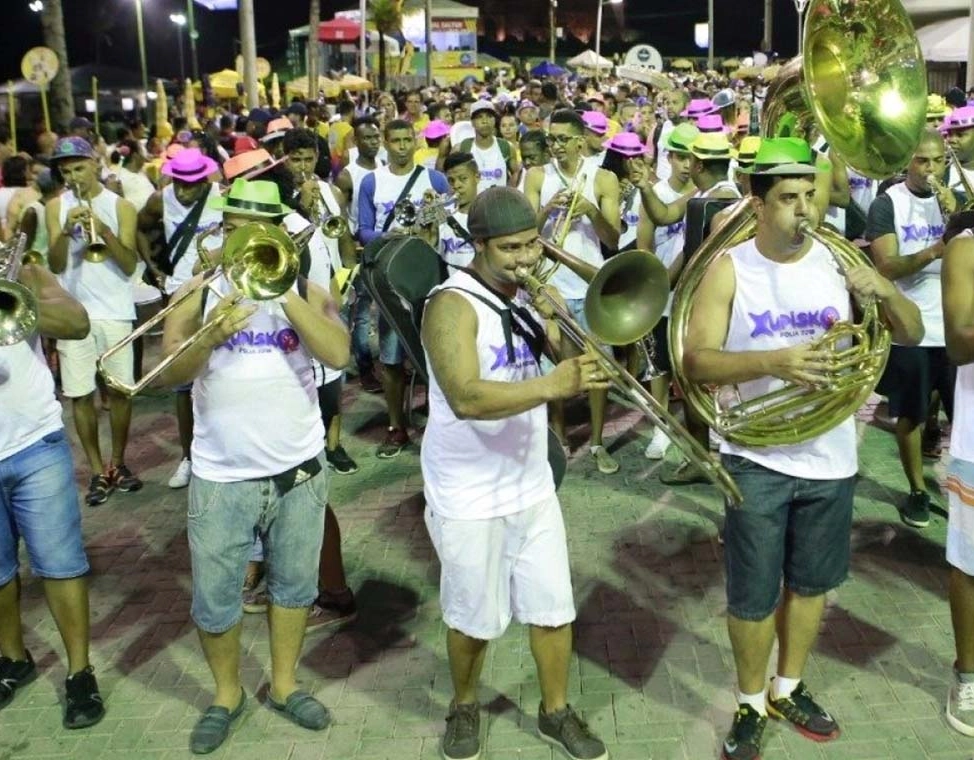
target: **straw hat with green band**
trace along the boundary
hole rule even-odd
[[[752,165],[739,169],[743,173],[758,175],[805,175],[831,171],[831,164],[817,155],[805,140],[792,137],[782,137],[780,138],[766,138],[762,140]]]
[[[228,193],[224,196],[219,196],[210,200],[207,205],[211,209],[219,210],[226,214],[230,214],[260,218],[271,218],[284,216],[292,210],[281,203],[278,186],[275,182],[259,180],[246,180],[238,177],[233,183]]]
[[[689,151],[693,156],[703,161],[713,160],[728,161],[732,158],[731,145],[725,133],[703,132],[691,143]]]
[[[700,133],[696,125],[688,122],[682,122],[674,127],[667,138],[666,147],[668,151],[676,153],[689,153],[691,144],[696,140]]]
[[[741,171],[753,164],[756,158],[758,150],[762,140],[759,136],[749,135],[743,138],[738,148],[732,151],[735,158]]]

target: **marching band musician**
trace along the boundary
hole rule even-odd
[[[930,524],[930,499],[923,476],[923,451],[935,459],[940,455],[939,403],[930,412],[932,395],[937,392],[948,417],[952,417],[955,371],[948,359],[945,346],[940,277],[945,216],[957,208],[958,198],[942,184],[945,168],[944,138],[934,128],[923,131],[919,145],[906,169],[906,179],[882,192],[870,206],[865,237],[871,241],[871,255],[876,266],[908,298],[920,308],[926,330],[920,345],[892,345],[887,365],[876,391],[888,397],[889,413],[897,418],[895,430],[900,459],[911,492],[900,508],[900,518],[906,524],[920,529]]]
[[[541,255],[534,209],[518,190],[496,186],[479,195],[470,208],[469,229],[477,250],[470,269],[456,271],[434,291],[423,318],[422,341],[430,370],[429,421],[421,455],[426,497],[426,524],[441,564],[440,602],[447,631],[447,649],[454,690],[441,749],[446,760],[474,760],[480,757],[480,721],[477,688],[489,640],[500,637],[513,618],[529,626],[531,650],[536,663],[541,694],[538,716],[538,735],[576,760],[601,760],[607,757],[605,747],[567,703],[567,685],[575,611],[562,515],[546,455],[546,402],[608,387],[606,375],[590,354],[561,361],[550,374],[542,375],[539,362],[547,339],[560,346],[557,324],[544,322],[516,281],[518,268],[531,269]]]
[[[89,566],[85,552],[71,450],[65,431],[52,377],[41,349],[41,336],[64,341],[85,339],[91,326],[84,307],[59,285],[55,277],[40,266],[23,266],[18,279],[37,299],[37,331],[24,341],[0,347],[0,711],[12,701],[18,688],[37,678],[37,667],[25,646],[20,608],[18,545],[22,536],[33,574],[43,579],[44,594],[66,650],[68,675],[63,726],[69,729],[87,728],[99,722],[106,712],[89,659],[90,642],[87,576]]]
[[[348,334],[326,289],[300,275],[284,295],[273,301],[250,302],[223,277],[213,283],[218,296],[201,287],[197,275],[182,290],[197,290],[164,321],[164,354],[168,355],[205,324],[213,326],[160,376],[163,383],[172,385],[194,381],[193,477],[189,489],[188,529],[193,581],[192,615],[216,686],[215,699],[193,729],[189,746],[195,754],[210,753],[222,744],[247,702],[240,681],[241,592],[255,536],[260,535],[267,553],[271,675],[268,704],[302,727],[320,731],[329,724],[328,710],[312,696],[298,688],[294,677],[310,607],[318,595],[316,568],[323,539],[324,512],[327,501],[327,464],[322,451],[325,434],[316,390],[313,361],[340,368],[348,362]],[[236,180],[222,202],[226,235],[254,219],[279,224],[289,212],[273,182]]]
[[[582,156],[585,128],[581,116],[564,108],[551,115],[548,140],[552,157],[551,163],[530,170],[525,181],[525,195],[537,212],[538,229],[546,236],[561,235],[564,241],[553,241],[575,256],[597,267],[604,263],[600,244],[611,250],[617,249],[621,222],[619,207],[619,182],[612,173],[589,164]],[[590,450],[600,471],[605,474],[617,473],[619,466],[601,443],[608,393],[599,391],[590,394],[591,432]],[[588,284],[577,275],[562,265],[554,274],[551,283],[563,296],[569,309],[582,328],[589,331],[584,312],[584,299]],[[563,407],[555,404],[552,413],[554,430],[562,442],[566,443]]]
[[[58,141],[51,159],[70,189],[49,202],[44,210],[49,242],[49,264],[68,292],[84,306],[91,322],[91,332],[82,340],[57,342],[63,394],[71,399],[76,429],[91,470],[86,502],[90,507],[104,503],[112,491],[132,492],[142,488],[142,481],[132,474],[124,462],[132,411],[132,399],[113,389],[108,390],[112,447],[110,466],[104,467],[98,436],[98,416],[95,404],[96,362],[99,355],[131,333],[135,314],[131,276],[136,269],[136,211],[131,203],[101,186],[98,180],[97,155],[89,143],[80,137],[66,137]],[[107,370],[124,383],[133,383],[133,354],[130,346],[109,359]],[[92,233],[103,242],[105,259],[97,263],[85,259]]]
[[[956,156],[960,171],[953,162],[948,161],[947,174],[949,178],[947,182],[949,188],[964,192],[966,186],[974,186],[974,106],[965,105],[952,111],[944,120],[940,130],[949,146]],[[974,199],[968,198],[968,203]]]
[[[409,122],[394,118],[385,125],[385,143],[389,158],[389,166],[380,166],[362,180],[359,199],[359,236],[362,243],[366,244],[383,235],[397,230],[395,210],[397,205],[408,201],[417,206],[422,204],[429,190],[441,196],[450,192],[447,180],[441,173],[414,165],[415,134]],[[395,332],[381,315],[379,322],[380,362],[383,366],[384,391],[389,417],[389,425],[386,437],[376,451],[379,458],[397,457],[410,442],[405,426],[404,400],[405,394],[404,351]]]
[[[469,209],[478,194],[479,168],[471,153],[457,152],[449,155],[444,162],[444,171],[456,204],[456,208],[439,227],[438,249],[441,257],[447,266],[450,275],[458,268],[469,266],[475,253],[473,241],[467,228]]]
[[[854,420],[851,416],[829,431],[804,443],[775,447],[753,448],[722,442],[722,463],[744,493],[741,507],[726,510],[724,535],[729,633],[737,670],[738,708],[722,749],[723,760],[758,758],[768,714],[791,723],[804,735],[822,742],[838,737],[839,725],[813,698],[801,678],[822,617],[826,592],[842,583],[848,573],[853,493],[857,464]],[[798,331],[758,322],[757,316],[828,310],[838,320],[849,320],[852,309],[849,292],[860,298],[877,298],[882,315],[900,344],[917,344],[924,333],[919,310],[871,266],[858,267],[841,276],[828,249],[801,233],[800,224],[819,222],[814,174],[825,171],[806,142],[797,138],[763,139],[751,172],[751,197],[757,216],[757,237],[735,246],[715,262],[696,293],[687,332],[683,369],[691,382],[721,386],[736,385],[744,400],[781,386],[782,382],[818,385],[826,380],[828,352],[808,342],[824,335],[825,323]],[[776,675],[765,689],[765,673],[777,631],[780,645]]]
[[[196,148],[186,148],[162,165],[162,174],[173,180],[152,195],[138,215],[138,242],[144,260],[150,263],[157,280],[165,292],[171,295],[192,277],[199,258],[196,243],[199,232],[221,222],[222,214],[217,210],[207,207],[208,201],[221,195],[219,185],[209,180],[210,176],[219,170],[217,163]],[[179,465],[167,483],[171,489],[187,487],[191,476],[191,448],[193,428],[191,385],[175,388],[177,427],[182,454]],[[155,261],[148,250],[149,246],[147,234],[162,226],[165,244],[161,258]]]

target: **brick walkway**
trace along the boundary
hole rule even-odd
[[[579,615],[570,696],[605,741],[613,759],[700,760],[714,758],[732,713],[733,668],[725,627],[719,498],[709,486],[664,490],[642,452],[649,433],[647,423],[616,407],[607,438],[623,467],[616,476],[599,475],[585,448],[575,455],[560,494],[566,517]],[[189,619],[190,583],[184,512],[186,493],[164,486],[178,458],[170,398],[138,399],[129,463],[147,482],[139,494],[115,494],[101,508],[84,510],[86,542],[92,565],[93,660],[109,708],[106,720],[88,732],[67,732],[60,728],[63,663],[60,642],[35,579],[25,582],[23,606],[29,644],[42,675],[0,713],[0,758],[188,758],[188,733],[211,696],[211,681]],[[298,679],[333,710],[334,725],[319,735],[296,728],[254,701],[225,746],[212,757],[262,760],[330,758],[413,760],[436,758],[450,686],[437,598],[438,567],[423,524],[418,448],[394,460],[378,461],[372,452],[383,431],[380,399],[355,393],[354,384],[346,392],[345,444],[362,469],[356,475],[332,478],[332,500],[341,521],[346,564],[361,610],[359,621],[338,632],[312,634],[306,643]],[[891,434],[870,426],[865,433],[857,494],[852,578],[834,597],[806,675],[811,687],[844,726],[841,740],[821,747],[776,724],[768,728],[765,758],[882,760],[967,759],[974,753],[974,742],[948,729],[941,712],[953,652],[943,553],[945,522],[941,512],[922,533],[900,525],[893,505],[904,487]],[[539,692],[524,630],[514,627],[488,651],[481,695],[487,711],[485,757],[491,760],[547,760],[554,755],[534,734]],[[252,695],[264,684],[269,657],[263,617],[247,616],[244,634],[244,685]]]

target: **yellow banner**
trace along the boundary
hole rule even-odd
[[[477,55],[475,51],[436,51],[432,53],[432,63],[434,68],[454,68],[477,67]]]

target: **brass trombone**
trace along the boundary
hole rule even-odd
[[[302,173],[298,176],[299,184],[303,185],[309,179],[313,179],[313,199],[309,210],[310,220],[315,227],[320,229],[325,237],[333,239],[339,239],[348,233],[349,228],[347,220],[342,216],[329,213],[328,208],[321,194],[320,186],[315,175]]]
[[[21,234],[0,248],[0,346],[10,346],[27,339],[36,331],[39,316],[37,300],[29,288],[18,282],[19,271],[25,262],[24,249],[26,245],[26,236]]]
[[[215,281],[223,276],[248,299],[262,301],[279,297],[291,288],[299,273],[300,250],[314,232],[314,227],[307,227],[294,237],[276,225],[255,221],[239,227],[228,236],[224,244],[220,265],[208,273],[195,289],[187,290],[171,301],[169,305],[117,344],[108,349],[97,361],[97,369],[111,388],[130,397],[136,395],[152,383],[174,362],[205,335],[217,327],[225,319],[225,315],[217,316],[206,323],[136,383],[130,385],[107,373],[105,363],[109,358],[155,327],[183,302],[204,288],[214,288]],[[221,299],[224,295],[214,289],[214,293]]]
[[[731,504],[740,505],[742,496],[736,484],[723,467],[712,460],[709,454],[651,394],[602,345],[627,345],[641,340],[661,318],[670,291],[667,269],[653,253],[635,250],[618,254],[597,268],[543,239],[545,256],[557,263],[549,266],[542,257],[533,270],[519,269],[516,273],[519,281],[533,296],[543,298],[553,311],[561,332],[582,351],[594,354],[613,387],[667,435],[725,496]],[[564,265],[588,282],[584,307],[591,334],[586,333],[568,311],[548,293],[545,284],[559,265]]]
[[[86,245],[83,258],[90,263],[103,263],[108,257],[106,243],[96,230],[95,215],[91,201],[82,197],[78,183],[73,183],[70,187],[78,202],[79,206],[86,211],[86,219],[81,226]]]

